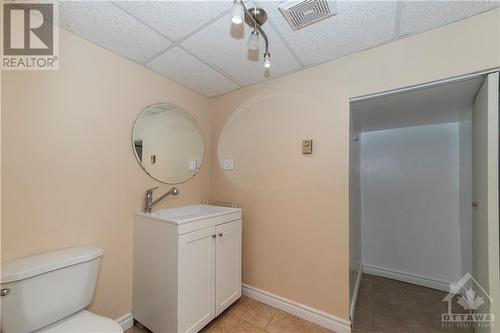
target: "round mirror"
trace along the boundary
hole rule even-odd
[[[162,103],[147,107],[136,119],[132,136],[135,155],[142,168],[153,178],[166,184],[177,184],[185,182],[196,174],[200,168],[204,158],[204,140],[200,129],[194,118],[186,111],[172,104]]]

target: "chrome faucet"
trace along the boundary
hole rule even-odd
[[[172,195],[174,196],[179,194],[179,190],[175,187],[170,188],[170,190],[165,193],[155,200],[153,200],[153,191],[159,188],[155,187],[150,189],[149,188],[146,192],[145,201],[145,212],[147,213],[151,213],[152,207],[162,200],[168,196]]]

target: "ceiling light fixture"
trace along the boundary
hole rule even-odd
[[[243,21],[244,11],[241,0],[235,0],[233,5],[232,12],[232,22],[235,24],[241,24]]]
[[[247,43],[248,48],[251,50],[258,50],[260,42],[259,37],[261,35],[265,43],[264,62],[264,68],[270,68],[271,63],[270,61],[269,44],[268,38],[261,26],[267,21],[267,14],[264,9],[255,7],[250,9],[247,9],[243,2],[247,0],[234,0],[232,12],[232,22],[239,25],[243,20],[243,14],[245,23],[253,30]]]
[[[259,49],[259,36],[258,32],[254,30],[249,37],[247,45],[250,50],[258,51]]]
[[[268,52],[264,54],[264,67],[266,68],[270,68],[271,64],[270,59],[270,55]]]

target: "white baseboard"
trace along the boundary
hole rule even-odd
[[[321,326],[334,331],[337,333],[351,333],[351,328],[350,321],[338,317],[310,307],[262,290],[245,284],[242,284],[242,294],[274,307]]]
[[[358,272],[354,289],[353,293],[353,297],[351,301],[350,314],[350,318],[351,324],[354,320],[354,316],[358,297],[359,290],[362,278],[363,270],[361,266],[360,265]]]
[[[115,320],[122,328],[123,330],[124,331],[134,326],[134,320],[132,314],[133,313],[129,313]]]
[[[388,278],[418,285],[439,290],[447,292],[456,292],[460,289],[456,285],[447,281],[440,280],[427,277],[419,275],[408,273],[395,270],[383,268],[369,265],[363,265],[363,272],[369,274]]]

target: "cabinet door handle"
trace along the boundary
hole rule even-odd
[[[216,238],[216,234],[212,234],[212,236],[211,234],[212,238],[216,239],[214,238]]]
[[[218,236],[221,237],[223,236],[223,233],[219,233]]]

